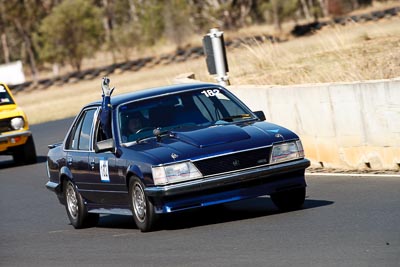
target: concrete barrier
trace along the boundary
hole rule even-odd
[[[349,169],[400,170],[400,78],[395,79],[348,83],[313,84],[290,86],[229,86],[229,89],[253,110],[263,110],[268,121],[284,126],[296,132],[302,139],[307,158],[311,160],[314,167]]]

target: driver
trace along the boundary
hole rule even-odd
[[[131,133],[131,134],[135,134],[138,130],[142,128],[142,122],[140,118],[138,117],[133,117],[132,119],[131,117],[128,123],[128,128]]]
[[[135,112],[135,113],[129,116],[127,124],[127,130],[125,136],[121,137],[123,138],[123,142],[129,142],[136,139],[139,132],[138,131],[143,128],[144,124],[143,120],[143,116],[139,113],[141,112]]]

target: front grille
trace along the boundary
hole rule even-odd
[[[0,121],[0,133],[11,131],[14,130],[11,127],[11,122],[10,124],[11,119],[9,118],[1,120]]]
[[[204,176],[206,176],[239,170],[252,167],[268,164],[271,150],[271,146],[266,148],[258,149],[220,156],[197,161],[194,162],[195,165]]]

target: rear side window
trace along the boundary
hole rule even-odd
[[[78,120],[77,120],[72,129],[66,143],[66,149],[75,150],[90,150],[90,144],[93,120],[96,109],[91,109],[83,112]]]

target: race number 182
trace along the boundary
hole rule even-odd
[[[212,97],[217,95],[218,93],[219,95],[219,90],[217,89],[212,89],[214,90],[208,89],[210,90],[203,90],[201,93],[205,95],[207,97]]]

